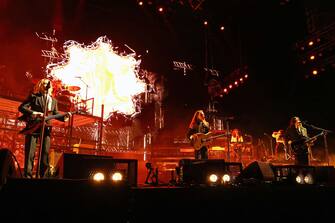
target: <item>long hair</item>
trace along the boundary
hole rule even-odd
[[[297,120],[301,119],[300,118],[296,116],[295,116],[291,118],[289,123],[289,127],[295,127],[295,122],[296,124]]]
[[[35,94],[40,93],[42,93],[44,85],[43,87],[43,84],[46,79],[47,80],[50,82],[50,87],[49,91],[51,96],[53,90],[52,83],[49,79],[45,78],[44,78],[40,80],[39,80],[36,84],[33,89],[33,93]]]
[[[191,121],[189,125],[189,129],[190,127],[191,129],[198,125],[198,121],[200,120],[199,117],[200,114],[205,112],[202,111],[204,110],[197,110],[194,114]]]

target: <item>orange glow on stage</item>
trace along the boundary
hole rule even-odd
[[[131,115],[137,112],[136,102],[140,93],[145,92],[146,85],[144,81],[139,79],[138,75],[140,60],[137,61],[134,54],[124,55],[119,54],[115,51],[110,40],[105,37],[100,37],[93,44],[86,46],[73,41],[68,41],[64,43],[65,58],[62,62],[54,64],[49,64],[46,68],[50,70],[50,76],[60,80],[63,84],[71,86],[78,86],[80,89],[77,94],[83,100],[94,98],[94,104],[93,115],[100,116],[102,105],[104,105],[104,119],[108,118],[113,111],[127,115]]]

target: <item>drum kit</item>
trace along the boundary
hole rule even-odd
[[[51,81],[53,88],[53,96],[57,99],[58,105],[58,110],[65,112],[78,111],[82,113],[87,113],[87,101],[91,100],[92,99],[87,100],[81,98],[80,93],[81,87],[77,86],[73,86],[64,84],[61,80],[51,77],[49,77]],[[30,78],[33,85],[37,84],[40,79],[34,78]]]
[[[78,86],[71,86],[65,85],[59,80],[53,80],[52,83],[54,91],[55,98],[57,99],[58,103],[58,109],[65,112],[77,110],[79,109],[78,107],[81,103],[82,101],[79,92],[81,88]]]

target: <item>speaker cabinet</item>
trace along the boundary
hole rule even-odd
[[[248,166],[243,169],[239,177],[239,179],[253,179],[263,181],[274,181],[275,179],[275,175],[272,167],[270,163],[257,161],[251,162]]]
[[[6,183],[7,179],[7,177],[18,177],[20,176],[18,166],[16,168],[14,161],[14,156],[10,150],[5,148],[1,148],[0,151],[0,188]]]
[[[208,179],[209,174],[216,174],[220,175],[224,174],[227,170],[227,166],[224,160],[223,159],[201,160],[200,160],[183,159],[179,161],[180,177],[183,183],[192,184],[206,184],[208,181],[207,177]]]
[[[64,153],[60,159],[57,166],[58,172],[58,177],[65,179],[88,179],[92,178],[94,173],[101,172],[105,174],[105,180],[110,180],[111,174],[117,171],[122,173],[128,185],[133,186],[137,186],[137,167],[138,165],[137,160],[129,159],[115,159],[109,156],[99,156],[82,154]]]
[[[315,169],[315,179],[316,183],[324,184],[328,184],[335,185],[335,170],[334,166],[316,166]]]

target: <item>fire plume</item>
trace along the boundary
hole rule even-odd
[[[71,40],[64,43],[65,58],[60,63],[50,64],[46,68],[50,70],[49,75],[59,80],[65,85],[74,86],[78,86],[80,89],[77,94],[81,99],[94,99],[94,107],[93,115],[100,116],[102,105],[104,105],[104,119],[108,118],[113,111],[127,115],[131,115],[138,111],[136,101],[139,95],[145,91],[146,85],[144,81],[140,79],[138,75],[140,60],[137,61],[134,54],[122,55],[115,51],[110,40],[105,37],[99,37],[93,44],[86,46]]]

